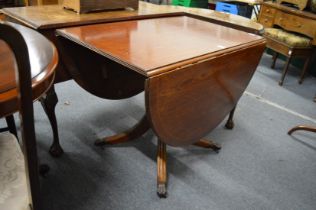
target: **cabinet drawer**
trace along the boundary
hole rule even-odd
[[[276,9],[269,7],[268,7],[264,5],[262,5],[261,11],[262,15],[267,16],[273,17],[275,15],[276,11]]]
[[[282,12],[278,12],[276,15],[274,22],[276,24],[289,31],[297,32],[305,35],[310,37],[314,37],[316,30],[316,22],[313,21],[308,19],[299,17],[294,15],[288,14]]]
[[[274,18],[269,16],[261,15],[259,20],[259,24],[260,23],[265,27],[273,27],[274,22]]]

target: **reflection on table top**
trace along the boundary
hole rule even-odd
[[[52,47],[50,42],[49,42],[41,35],[28,28],[17,25],[14,26],[18,27],[22,32],[25,40],[28,44],[28,46],[33,46],[28,48],[30,60],[31,68],[31,74],[34,79],[46,70],[46,68],[50,63],[54,53],[54,49]],[[1,56],[0,65],[0,94],[16,87],[15,77],[14,72],[15,61],[14,56],[10,49],[4,42],[5,41],[0,40],[0,58]]]
[[[53,81],[54,77],[54,71],[58,61],[58,57],[57,52],[54,46],[43,36],[35,31],[25,27],[11,23],[7,23],[14,26],[16,30],[20,31],[23,37],[26,42],[28,49],[31,68],[33,94],[33,98],[36,99],[40,96],[49,88]],[[5,116],[11,114],[17,110],[17,93],[15,75],[15,61],[14,54],[8,46],[4,41],[0,40],[0,58],[1,56],[0,65],[0,116]]]
[[[57,33],[114,60],[125,63],[126,65],[135,67],[138,71],[147,77],[153,70],[182,61],[228,49],[235,47],[240,47],[255,41],[262,40],[261,36],[251,34],[186,16],[179,16],[177,17],[168,17],[149,19],[127,21],[112,23],[98,24],[68,28],[58,30]]]
[[[163,5],[157,5],[140,1],[139,4],[139,10],[135,11],[124,10],[116,11],[99,12],[77,15],[79,14],[64,9],[59,5],[35,6],[14,8],[6,8],[2,11],[7,15],[20,21],[27,25],[36,29],[61,28],[61,27],[79,25],[99,22],[103,22],[107,20],[112,21],[116,19],[119,19],[131,17],[148,15],[181,12],[185,12],[216,20],[238,25],[259,31],[263,29],[262,25],[240,16],[218,12],[213,10],[196,8],[191,8],[179,6]]]

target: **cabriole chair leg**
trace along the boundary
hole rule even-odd
[[[53,133],[53,142],[51,146],[49,151],[52,156],[54,157],[58,157],[62,155],[64,151],[60,145],[58,131],[57,122],[55,113],[55,109],[56,105],[58,102],[58,98],[55,91],[53,85],[50,90],[46,93],[46,95],[41,98],[40,99],[41,104],[46,114],[47,115],[51,125]]]

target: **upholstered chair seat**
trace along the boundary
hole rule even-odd
[[[21,149],[15,136],[7,132],[3,133],[0,133],[0,210],[30,210],[29,205],[28,194],[27,189],[25,168],[24,161],[24,156],[22,153]]]
[[[274,68],[277,59],[279,54],[281,54],[287,57],[286,61],[281,78],[279,82],[279,85],[283,86],[283,82],[289,66],[290,62],[293,57],[300,57],[305,58],[305,61],[299,81],[299,85],[302,83],[307,70],[308,65],[312,54],[313,47],[311,39],[303,35],[300,35],[294,32],[289,32],[285,30],[278,28],[265,28],[264,36],[267,40],[267,47],[275,51],[271,68]]]
[[[265,36],[267,36],[285,43],[291,47],[311,47],[311,39],[302,35],[299,35],[295,33],[285,31],[285,30],[277,28],[266,28],[265,31]]]

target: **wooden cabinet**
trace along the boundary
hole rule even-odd
[[[274,23],[274,18],[276,11],[276,9],[263,5],[261,9],[260,17],[259,18],[259,22],[265,27],[273,27]]]
[[[282,5],[270,2],[267,2],[262,5],[262,8],[259,17],[259,22],[265,27],[271,27],[278,26],[286,30],[302,34],[307,36],[313,39],[313,45],[316,45],[316,15],[310,12],[302,11]]]
[[[310,12],[302,11],[292,8],[276,3],[269,2],[265,2],[262,6],[259,18],[259,22],[266,28],[281,28],[285,30],[277,29],[275,30],[282,32],[283,37],[274,37],[266,33],[265,36],[267,40],[267,47],[275,51],[271,68],[274,68],[275,62],[279,54],[286,56],[286,61],[280,81],[279,80],[279,85],[282,85],[286,74],[288,70],[288,67],[293,56],[305,58],[305,62],[299,82],[302,83],[305,74],[311,58],[313,48],[316,44],[316,15]],[[298,45],[299,41],[305,42],[305,40],[308,40],[308,46]],[[311,38],[311,42],[305,37],[296,35],[290,32],[293,32],[304,35]],[[293,42],[294,39],[297,43]],[[292,39],[292,41],[288,41]]]
[[[295,16],[297,15],[288,14],[281,12],[280,12],[276,14],[275,18],[274,23],[287,30],[304,34],[311,38],[315,37],[316,28],[316,21],[315,21],[301,17]]]

